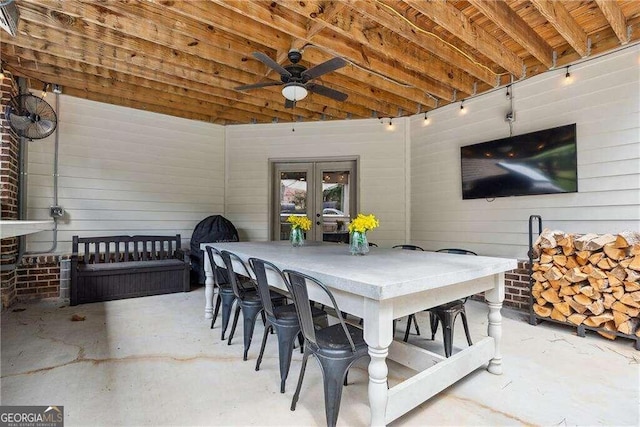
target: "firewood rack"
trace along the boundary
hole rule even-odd
[[[536,314],[533,309],[534,299],[532,291],[534,280],[532,276],[533,274],[534,250],[533,246],[535,239],[533,239],[541,234],[543,229],[542,222],[542,217],[539,215],[530,215],[528,223],[528,236],[529,248],[528,252],[529,264],[528,268],[529,272],[529,323],[534,326],[538,325],[542,321],[565,325],[576,328],[577,335],[585,338],[587,330],[597,332],[601,332],[609,334],[614,334],[617,336],[633,340],[635,350],[640,350],[640,338],[634,334],[625,334],[618,331],[607,330],[603,328],[587,326],[583,324],[577,326],[568,322],[564,322],[546,317],[542,317]]]

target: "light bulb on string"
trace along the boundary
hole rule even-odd
[[[430,118],[428,117],[426,111],[424,114],[423,126],[428,126],[426,125],[430,124]]]
[[[461,102],[460,107],[460,115],[463,115],[467,113],[467,111],[464,106],[464,98]]]
[[[42,94],[42,98],[45,98],[47,95],[47,91],[49,84],[47,83],[45,83],[43,87]]]

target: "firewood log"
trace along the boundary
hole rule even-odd
[[[598,235],[593,233],[589,233],[584,235],[583,235],[575,239],[574,240],[574,245],[577,251],[589,250],[586,246],[590,241],[598,237]]]
[[[551,288],[557,291],[559,291],[561,287],[561,280],[549,280],[548,283],[549,283]]]
[[[583,323],[583,322],[587,317],[586,315],[577,313],[574,313],[567,317],[567,321],[575,325],[579,325]]]
[[[536,298],[536,303],[542,306],[548,303],[547,302],[543,297],[539,297],[541,298]]]
[[[639,319],[637,318],[629,318],[629,319],[619,325],[617,325],[617,330],[622,333],[629,335],[633,334],[635,331],[638,325]]]
[[[552,255],[552,256],[558,254],[561,250],[557,247],[553,247],[551,248],[547,248],[543,249],[543,253],[545,254]]]
[[[640,291],[640,282],[632,282],[626,281],[624,282],[623,282],[626,293],[627,292],[633,293],[634,292]]]
[[[633,231],[623,231],[616,236],[615,247],[620,248],[626,248],[636,244],[640,244],[640,233]]]
[[[632,245],[629,251],[630,256],[633,256],[640,255],[640,243]]]
[[[588,259],[589,263],[593,265],[597,265],[605,256],[605,254],[601,252],[595,252],[597,253],[593,253]]]
[[[583,294],[579,293],[574,296],[573,295],[573,300],[579,304],[584,306],[586,307],[592,303],[592,299],[587,296]]]
[[[618,265],[610,271],[611,272],[606,275],[609,276],[609,274],[614,276],[621,281],[624,281],[628,275],[626,271],[622,266]]]
[[[611,308],[616,311],[620,312],[625,313],[631,317],[637,317],[640,313],[640,309],[628,306],[618,301],[617,301],[613,303]]]
[[[589,284],[594,288],[599,290],[603,290],[607,288],[608,286],[608,282],[604,279],[597,279],[590,276],[588,279]]]
[[[566,299],[565,300],[574,311],[580,314],[583,314],[587,309],[586,305],[579,303],[570,297],[566,297]]]
[[[613,319],[617,328],[619,328],[619,325],[627,321],[630,317],[625,313],[614,310],[612,311],[613,317]]]
[[[584,286],[580,288],[580,293],[592,298],[594,295],[594,288],[591,286]]]
[[[547,289],[541,293],[541,297],[548,302],[552,304],[561,302],[561,301],[556,290],[550,288],[548,289]]]
[[[553,304],[554,309],[558,311],[564,316],[568,316],[572,314],[572,310],[567,302],[561,302]]]
[[[587,280],[588,276],[588,275],[581,272],[579,268],[578,269],[577,267],[570,270],[564,275],[565,279],[569,281],[569,282],[576,283],[581,282]]]
[[[618,261],[626,257],[626,252],[624,249],[618,248],[614,246],[614,243],[610,243],[605,245],[604,244],[603,250],[606,255],[606,256],[615,261]]]
[[[575,248],[572,243],[569,245],[561,245],[562,251],[562,252],[565,256],[569,256],[574,254],[575,252]]]
[[[553,255],[543,254],[540,256],[539,263],[542,264],[547,264],[552,262],[553,260]]]
[[[598,316],[604,312],[605,310],[602,300],[599,299],[594,301],[591,304],[587,305],[587,309],[593,314],[596,316]]]
[[[607,274],[607,277],[608,285],[614,287],[620,286],[624,283],[614,275],[612,274]]]
[[[619,265],[626,269],[628,269],[634,258],[628,258],[621,260],[619,263]]]
[[[623,296],[625,293],[624,288],[621,286],[617,286],[619,287],[613,287],[612,290],[613,296],[618,300],[620,300]]]
[[[577,239],[575,239],[574,244],[577,250],[590,250],[592,251],[601,249],[605,244],[615,242],[616,237],[610,234],[606,234],[600,235],[589,233]]]
[[[564,274],[558,269],[559,268],[554,266],[544,274],[544,276],[547,280],[551,281],[552,280],[558,280],[562,278]]]
[[[616,302],[615,296],[614,298],[613,295],[609,294],[604,294],[603,297],[603,304],[606,310],[607,309],[611,309],[613,304]]]
[[[640,301],[640,291],[634,291],[636,292],[632,292],[628,294],[631,295],[632,299],[637,302]]]
[[[553,267],[553,265],[550,261],[550,263],[540,264],[538,266],[538,271],[543,272],[543,273],[548,271],[549,270]]]
[[[627,275],[625,279],[629,282],[640,282],[640,272],[635,271],[627,268],[628,269],[624,269],[624,270]]]
[[[535,313],[539,316],[542,317],[548,317],[552,314],[552,309],[548,307],[542,306],[538,304],[534,304],[533,308]]]
[[[551,312],[551,313],[550,317],[555,320],[562,322],[566,322],[566,316],[564,316],[561,312],[554,308],[553,308]]]
[[[583,271],[585,273],[590,275],[588,276],[598,279],[606,279],[607,277],[607,273],[602,271],[601,269],[591,266],[592,267],[589,272]]]
[[[559,295],[566,296],[571,296],[576,294],[576,292],[574,291],[572,286],[561,286],[559,291]]]
[[[637,271],[640,271],[640,253],[639,255],[635,255],[633,259],[629,265],[628,266],[629,269]]]
[[[636,308],[640,308],[640,303],[634,300],[632,296],[632,294],[626,293],[618,300],[622,303],[628,306]]]
[[[543,272],[541,271],[537,271],[532,274],[532,278],[536,281],[541,282],[543,282],[547,281],[547,280]]]
[[[603,331],[596,331],[602,336],[611,340],[615,340],[616,336],[615,332],[616,330],[615,325],[613,321],[610,321],[605,323],[602,327],[606,330],[608,331],[612,331],[611,333]]]
[[[597,263],[597,265],[600,269],[605,270],[610,270],[618,266],[618,263],[610,259],[605,257]]]
[[[581,265],[587,264],[586,263],[591,255],[591,252],[589,251],[580,251],[576,253],[576,258]]]
[[[553,263],[558,266],[565,266],[567,262],[567,256],[563,255],[556,255],[551,259],[553,259]]]
[[[614,318],[613,314],[608,312],[604,312],[603,314],[595,316],[588,317],[588,318],[584,320],[584,324],[588,326],[594,327],[598,327],[602,324],[609,321],[614,320]]]
[[[571,269],[578,266],[579,265],[576,260],[575,256],[568,256],[567,258],[567,262],[565,266],[567,269]]]

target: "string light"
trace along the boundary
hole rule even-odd
[[[573,81],[573,77],[570,72],[569,70],[569,66],[567,66],[566,69],[565,78],[563,81],[564,84],[567,85],[571,84]]]
[[[49,84],[47,83],[45,83],[43,87],[42,94],[42,98],[45,98],[47,96],[47,92]]]
[[[426,111],[424,114],[423,126],[425,126],[429,124],[430,122],[430,118],[428,117]]]
[[[2,81],[3,80],[5,76],[4,74],[2,65],[0,63],[0,81]]]
[[[460,107],[460,114],[462,115],[466,114],[467,111],[464,106],[464,98],[461,102]]]

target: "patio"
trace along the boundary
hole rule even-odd
[[[191,292],[92,304],[74,307],[52,300],[16,305],[2,313],[2,404],[64,404],[66,424],[75,425],[324,425],[324,412],[320,372],[316,362],[310,363],[296,412],[288,410],[301,363],[301,355],[295,352],[285,395],[279,394],[276,339],[269,340],[261,370],[254,372],[262,326],[258,321],[248,362],[242,362],[241,337],[237,336],[231,346],[220,340],[219,320],[213,331],[202,317],[203,287]],[[544,323],[535,327],[528,325],[525,314],[504,308],[502,345],[505,374],[497,376],[478,370],[399,420],[394,425],[639,425],[638,404],[640,397],[638,362],[640,357],[629,340],[619,339],[612,342],[592,333],[585,338],[577,337],[571,328]],[[365,425],[368,421],[366,365],[361,364],[349,374],[349,386],[344,389],[338,425]],[[478,339],[486,334],[486,305],[469,300],[468,307],[472,337]],[[442,343],[411,335],[411,343],[442,352]],[[390,380],[404,378],[410,373],[397,365],[390,365]],[[465,347],[464,334],[457,333],[454,346]],[[427,319],[423,312],[418,316],[424,334],[427,329]],[[84,321],[71,322],[74,313],[87,317]],[[405,322],[399,322],[397,338],[401,337]]]

